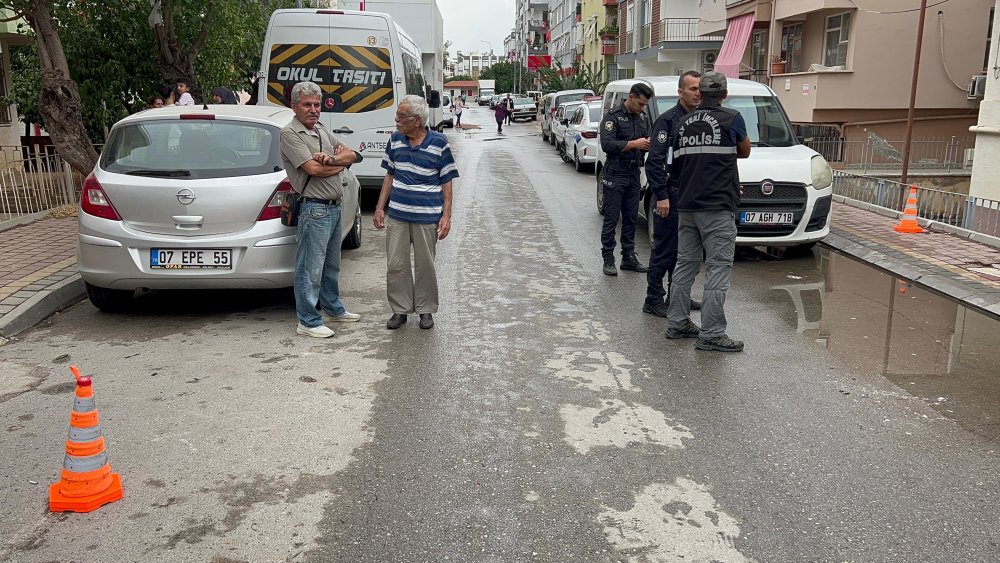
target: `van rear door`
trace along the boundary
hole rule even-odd
[[[396,69],[398,43],[390,32],[390,21],[384,14],[317,10],[276,11],[272,16],[265,51],[267,70],[266,104],[291,106],[290,92],[295,83],[305,80],[316,82],[323,91],[321,121],[347,145],[366,156],[364,161],[353,166],[352,170],[364,186],[380,186],[384,173],[380,166],[380,157],[395,126],[394,119],[397,95],[395,73],[402,77],[402,69]]]

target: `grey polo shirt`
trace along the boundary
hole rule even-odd
[[[312,155],[320,151],[320,135],[322,135],[322,152],[333,156],[335,147],[345,145],[321,124],[317,123],[313,130],[307,129],[298,119],[293,117],[292,121],[281,130],[280,137],[280,148],[283,165],[289,180],[296,192],[301,194],[309,174],[301,168],[303,164],[312,159]],[[343,179],[341,173],[328,177],[315,176],[309,182],[305,196],[310,198],[327,199],[340,199],[343,195]]]

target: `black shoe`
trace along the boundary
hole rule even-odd
[[[668,303],[662,301],[659,303],[653,303],[645,302],[643,306],[642,311],[645,313],[651,314],[658,317],[665,318],[667,317]]]
[[[386,329],[394,330],[399,328],[407,322],[407,315],[403,314],[393,314],[388,321],[386,325]]]
[[[613,256],[604,256],[603,274],[611,276],[618,276],[618,271]]]
[[[702,306],[701,302],[691,298],[690,303],[690,310],[694,311],[701,310]]]
[[[648,268],[639,261],[635,253],[633,253],[622,257],[621,269],[643,273],[648,271]]]
[[[665,334],[666,338],[671,339],[694,338],[698,338],[700,333],[700,329],[692,320],[687,320],[685,324],[677,328],[671,327],[668,328]]]
[[[744,348],[744,342],[734,340],[725,335],[712,338],[699,338],[694,347],[699,350],[709,351],[732,352],[741,352]]]
[[[434,321],[431,313],[425,313],[419,315],[419,328],[424,329],[431,329],[434,325]]]

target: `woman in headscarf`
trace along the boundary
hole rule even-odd
[[[216,87],[212,89],[213,99],[214,103],[219,104],[238,104],[238,100],[232,91],[224,87]]]

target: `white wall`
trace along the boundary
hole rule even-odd
[[[985,97],[979,107],[979,127],[992,128],[995,132],[991,134],[978,133],[976,137],[975,153],[970,186],[970,195],[989,199],[1000,200],[1000,183],[996,182],[1000,174],[1000,134],[995,133],[1000,131],[1000,80],[995,72],[987,72],[987,79]],[[996,10],[994,15],[993,30],[988,66],[990,70],[1000,65],[996,46],[1000,40],[1000,10]]]

